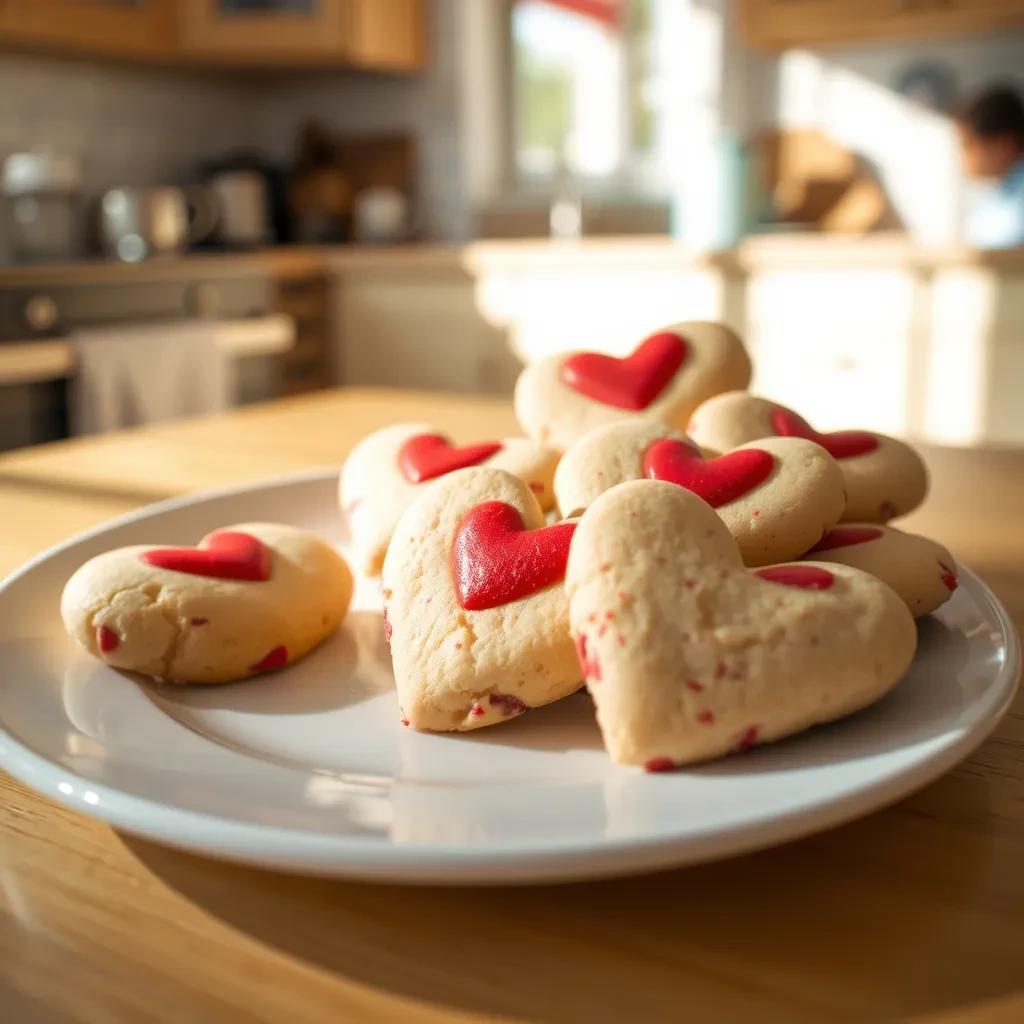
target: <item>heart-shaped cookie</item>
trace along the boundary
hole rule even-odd
[[[439,731],[467,730],[506,721],[529,709],[558,699],[580,688],[580,672],[568,627],[568,603],[562,583],[574,523],[547,525],[534,493],[518,477],[500,470],[477,466],[447,475],[416,497],[399,520],[385,559],[382,579],[394,672],[405,723],[416,729]]]
[[[914,616],[919,617],[933,612],[950,598],[957,587],[956,563],[949,551],[941,545],[927,538],[882,525],[866,524],[843,524],[827,532],[803,557],[819,562],[833,562],[851,566],[873,575],[888,585],[903,599]]]
[[[798,438],[769,438],[743,446],[718,457],[707,458],[685,434],[655,420],[637,420],[612,424],[590,432],[565,453],[556,471],[554,485],[557,504],[565,516],[578,515],[602,493],[622,482],[647,478],[678,484],[698,495],[716,509],[737,542],[747,565],[763,565],[799,557],[839,520],[846,503],[843,478],[835,461],[819,445]]]
[[[85,563],[69,580],[62,595],[61,612],[68,633],[88,651],[115,667],[177,682],[218,684],[281,668],[303,656],[334,630],[347,611],[352,591],[352,576],[345,562],[329,544],[312,534],[286,525],[255,523],[235,526],[206,535],[196,548],[125,547],[102,554]]]
[[[644,416],[682,427],[698,404],[721,391],[745,387],[750,377],[750,361],[739,337],[724,325],[708,322],[684,322],[667,327],[649,336],[626,358],[588,352],[563,353],[531,363],[521,373],[515,389],[515,413],[526,435],[563,451],[595,427]]]
[[[357,570],[367,575],[378,576],[394,529],[403,511],[423,488],[442,476],[459,469],[480,465],[507,470],[522,479],[534,492],[544,511],[554,506],[552,480],[558,457],[556,452],[523,438],[514,438],[457,446],[431,426],[423,423],[404,423],[390,426],[367,436],[352,450],[342,469],[339,485],[339,500],[346,519]]]
[[[615,761],[657,770],[711,758],[779,738],[853,712],[875,701],[895,685],[910,664],[916,647],[916,628],[907,607],[890,588],[872,576],[846,566],[800,563],[747,570],[730,534],[713,510],[688,490],[658,481],[633,481],[607,490],[583,513],[573,540],[566,577],[571,623],[606,747]]]
[[[836,459],[844,476],[848,505],[842,517],[845,521],[884,522],[912,511],[923,501],[928,488],[927,472],[919,455],[909,446],[887,435],[866,431],[817,432],[799,415],[783,406],[738,390],[716,396],[699,406],[690,422],[688,432],[698,443],[716,451],[725,451],[748,442],[771,436],[800,437],[819,443]]]

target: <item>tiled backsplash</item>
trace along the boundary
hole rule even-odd
[[[199,161],[254,141],[255,112],[246,86],[237,80],[121,66],[5,54],[0,56],[0,154],[37,149],[73,153],[81,158],[86,192],[93,193],[112,186],[183,182],[193,179]]]

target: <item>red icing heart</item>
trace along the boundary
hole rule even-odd
[[[151,550],[140,555],[143,561],[156,567],[188,574],[223,579],[251,581],[266,581],[270,574],[270,553],[262,542],[249,534],[231,531],[216,531],[203,540],[201,548],[163,548]]]
[[[757,576],[767,581],[783,585],[818,590],[830,589],[835,579],[832,573],[819,567],[813,566],[783,565],[761,569],[756,572]]]
[[[882,534],[882,530],[874,527],[848,526],[840,526],[827,531],[815,546],[810,549],[807,554],[832,550],[838,548],[857,545],[879,538]]]
[[[644,453],[643,466],[645,477],[676,484],[698,495],[714,508],[732,502],[762,483],[771,474],[775,460],[769,453],[759,449],[746,449],[726,454],[717,458],[705,460],[699,452],[684,442],[670,439],[662,439],[651,444]]]
[[[579,353],[569,358],[563,363],[561,371],[562,379],[568,386],[590,398],[608,405],[635,411],[644,409],[653,402],[673,378],[688,356],[688,346],[684,340],[673,332],[661,332],[645,339],[630,356],[622,359],[597,353]]]
[[[772,426],[778,436],[799,437],[816,442],[832,455],[834,459],[842,459],[871,452],[878,447],[878,441],[875,435],[868,432],[852,430],[820,433],[815,430],[798,414],[782,407],[775,407],[772,412]]]
[[[475,506],[465,514],[456,532],[451,559],[452,576],[457,597],[462,607],[474,611],[497,607],[528,596],[563,579],[572,535],[576,523],[562,523],[531,531],[524,530],[522,517],[516,509],[503,502],[492,501]]]
[[[400,449],[398,457],[399,466],[406,480],[412,483],[420,483],[459,469],[475,465],[501,450],[503,446],[500,442],[488,442],[454,448],[446,437],[438,434],[421,434],[408,439]]]

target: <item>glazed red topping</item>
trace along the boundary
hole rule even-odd
[[[191,625],[196,627],[201,626],[208,624],[209,620],[204,617],[193,617],[190,621]]]
[[[783,585],[807,589],[822,590],[830,588],[835,578],[831,572],[815,566],[793,565],[780,565],[757,570],[755,575],[767,581]]]
[[[696,681],[686,681],[687,688],[694,692],[703,692],[704,686],[700,683]]]
[[[939,565],[943,572],[940,578],[944,585],[952,592],[958,588],[958,580],[952,568],[939,561]]]
[[[476,611],[500,606],[531,595],[563,580],[571,540],[576,523],[561,523],[531,531],[524,530],[521,514],[509,504],[493,501],[478,505],[468,511],[457,529],[451,555],[451,570],[457,598],[464,609]]]
[[[286,647],[282,645],[274,648],[270,651],[258,662],[250,667],[250,670],[254,672],[263,672],[272,671],[284,667],[287,663],[288,657]]]
[[[529,706],[515,695],[507,694],[490,694],[488,698],[490,704],[495,707],[499,708],[503,715],[507,717],[524,713],[525,711],[529,710]]]
[[[410,483],[420,483],[462,468],[478,464],[501,450],[503,446],[500,442],[487,442],[459,447],[453,446],[449,440],[440,434],[421,434],[411,438],[404,443],[399,452],[398,461],[401,472]]]
[[[882,530],[876,527],[862,526],[840,526],[827,531],[815,546],[810,549],[807,554],[826,551],[844,547],[857,545],[874,540],[882,536]]]
[[[570,357],[562,364],[561,377],[565,384],[590,398],[607,405],[635,411],[648,407],[668,385],[688,356],[688,346],[684,340],[673,332],[661,332],[648,337],[626,359],[590,352],[580,353]]]
[[[142,553],[141,559],[152,566],[193,575],[243,581],[266,581],[270,575],[270,552],[261,541],[249,534],[233,531],[216,531],[205,538],[197,548],[158,548]]]
[[[484,707],[478,703],[474,703],[471,709],[471,715],[478,717],[482,716],[486,713]]]
[[[878,441],[875,435],[865,431],[839,431],[828,433],[820,433],[815,430],[800,416],[791,410],[781,407],[775,407],[772,412],[772,425],[775,432],[779,436],[804,438],[818,443],[836,459],[841,459],[868,453],[878,448]]]
[[[96,632],[98,649],[103,653],[108,653],[118,648],[120,644],[120,638],[114,631],[105,626],[99,626]]]
[[[735,748],[738,753],[749,749],[757,744],[759,740],[759,730],[757,726],[752,725],[746,729],[738,741]]]
[[[407,727],[410,725],[410,721],[407,718],[403,717],[399,720],[403,726]]]
[[[745,449],[729,453],[713,459],[704,459],[701,453],[683,441],[669,439],[661,439],[652,443],[646,450],[643,460],[644,475],[649,478],[674,483],[696,494],[715,508],[736,500],[761,484],[772,472],[775,460],[769,453],[759,449]]]
[[[711,724],[714,720],[714,714],[710,709],[706,709],[699,712],[697,717],[699,722],[706,724]]]
[[[645,771],[651,773],[656,773],[672,771],[677,768],[676,763],[667,757],[657,757],[649,760],[643,766]]]

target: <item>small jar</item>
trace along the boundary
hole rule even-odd
[[[0,190],[4,198],[4,213],[10,245],[10,257],[16,262],[31,262],[75,259],[82,254],[82,235],[80,201],[80,170],[77,160],[70,156],[35,153],[11,154],[4,162],[0,183]]]

